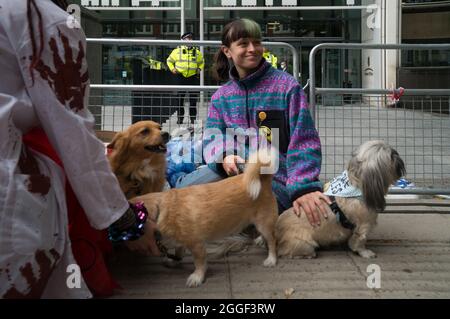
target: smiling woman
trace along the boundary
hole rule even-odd
[[[206,128],[220,132],[222,136],[227,136],[229,128],[245,131],[252,128],[259,132],[260,146],[263,139],[279,148],[279,168],[274,177],[272,187],[278,202],[279,214],[289,207],[302,207],[312,222],[317,222],[321,219],[317,214],[322,210],[322,200],[330,203],[328,197],[321,193],[321,184],[318,179],[321,163],[321,144],[307,105],[304,93],[298,82],[289,74],[273,68],[262,56],[264,49],[261,43],[261,32],[259,24],[249,19],[238,19],[229,23],[224,27],[222,35],[222,46],[215,56],[214,66],[216,77],[221,81],[229,80],[212,97],[209,107]],[[227,139],[223,140],[215,139],[204,139],[204,150],[215,150],[210,152],[204,151],[205,162],[210,164],[184,177],[184,185],[200,184],[218,176],[225,178],[239,173],[239,165],[247,159],[235,154],[244,154],[246,158],[251,152],[251,139]],[[197,178],[201,175],[202,179]]]
[[[252,73],[256,70],[262,59],[262,55],[264,50],[260,39],[256,38],[242,38],[234,42],[233,41],[229,47],[225,46],[222,47],[222,51],[228,59],[230,59],[233,61],[240,78],[244,78],[248,75]]]
[[[255,69],[261,60],[262,59],[261,32],[259,25],[255,21],[247,19],[239,19],[227,24],[224,28],[222,35],[222,44],[221,48],[216,54],[214,58],[215,63],[213,69],[214,76],[217,80],[224,81],[229,79],[230,66],[229,61],[233,61],[235,65],[237,64],[245,69]],[[245,55],[249,56],[248,67],[246,63]],[[233,55],[237,60],[233,59]],[[249,48],[251,50],[245,50]]]

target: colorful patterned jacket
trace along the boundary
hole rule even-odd
[[[280,140],[279,147],[279,168],[274,177],[273,188],[279,202],[286,208],[292,207],[292,201],[305,194],[322,189],[322,185],[318,178],[321,166],[321,147],[320,140],[309,110],[304,92],[298,83],[291,75],[270,67],[270,64],[263,60],[258,70],[240,81],[236,69],[232,68],[230,75],[231,80],[216,91],[212,97],[208,112],[206,129],[219,129],[224,135],[227,128],[240,128],[244,130],[264,126],[271,128],[278,128]],[[207,164],[223,157],[224,153],[214,154],[208,151],[208,144],[215,142],[213,138],[209,139],[204,139],[204,157]],[[236,142],[224,142],[224,148],[228,151],[236,147]],[[209,165],[219,173],[224,173],[222,165],[216,164]]]

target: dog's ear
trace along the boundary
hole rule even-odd
[[[129,147],[130,142],[130,138],[127,137],[126,133],[122,132],[116,134],[111,143],[107,145],[107,149],[111,150],[111,156],[114,157],[115,161],[114,162],[118,165],[119,165],[123,156],[123,154],[127,154],[127,151]]]
[[[391,177],[386,174],[387,173],[385,169],[381,169],[375,165],[371,165],[362,170],[361,175],[361,189],[365,203],[371,209],[378,211],[384,211],[386,204],[385,195],[390,184]]]
[[[117,144],[121,142],[118,142],[121,138],[123,134],[122,132],[118,132],[120,133],[116,133],[112,140],[107,146],[107,148],[112,150],[115,149]]]

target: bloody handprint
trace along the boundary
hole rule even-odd
[[[57,40],[52,37],[49,42],[50,48],[53,53],[53,61],[55,70],[52,70],[50,66],[46,65],[42,59],[39,60],[35,67],[43,79],[47,81],[61,103],[65,105],[67,103],[70,108],[76,112],[83,109],[84,106],[83,101],[87,84],[89,79],[88,70],[82,73],[83,59],[85,55],[84,49],[80,40],[78,43],[78,54],[75,61],[73,59],[73,52],[68,39],[60,30],[57,31],[64,48],[64,61],[60,58]]]

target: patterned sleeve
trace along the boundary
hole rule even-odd
[[[299,85],[296,85],[291,91],[289,95],[289,112],[291,137],[287,154],[287,174],[288,172],[287,188],[292,201],[305,194],[315,191],[322,191],[322,186],[319,177],[321,166],[321,143],[307,104],[305,94]]]
[[[25,83],[36,113],[44,130],[63,163],[66,175],[92,226],[99,229],[106,228],[123,214],[128,207],[128,203],[121,190],[115,176],[112,172],[105,154],[105,148],[102,142],[96,138],[94,130],[94,118],[87,108],[89,95],[89,80],[85,51],[86,46],[84,32],[80,29],[74,29],[67,27],[65,21],[51,25],[44,29],[44,45],[41,57],[37,62],[32,78],[29,70],[30,66],[31,46],[30,41],[25,41],[17,50],[22,62],[21,69]]]
[[[223,115],[219,107],[217,99],[213,95],[208,110],[208,115],[205,130],[203,137],[203,154],[204,160],[208,165],[212,169],[218,173],[227,176],[222,165],[224,157],[228,154],[234,154],[234,143],[230,143],[231,139],[226,139],[226,125],[223,119]]]

